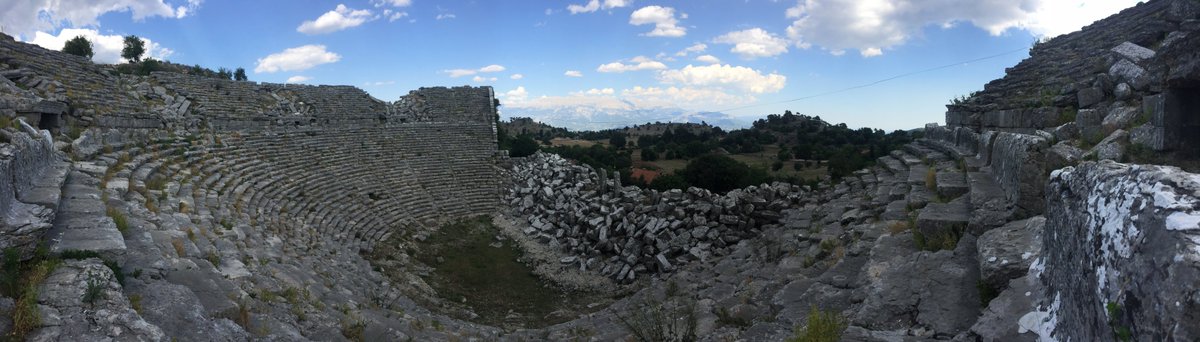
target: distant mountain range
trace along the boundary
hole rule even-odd
[[[501,108],[502,118],[506,119],[514,117],[529,117],[537,121],[556,127],[563,127],[573,131],[610,129],[656,122],[698,123],[705,122],[710,125],[717,126],[727,130],[750,127],[753,118],[736,118],[724,113],[691,111],[677,108],[638,108],[634,109],[604,108],[585,106],[564,106],[551,108]]]

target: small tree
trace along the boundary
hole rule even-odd
[[[218,69],[217,74],[217,78],[228,80],[232,78],[233,73],[228,69],[223,67],[222,67]]]
[[[64,45],[62,52],[91,59],[94,55],[92,43],[83,36],[81,35],[68,40]]]
[[[145,42],[135,35],[124,36],[124,46],[122,50],[121,56],[126,59],[134,63],[140,62],[143,54],[145,53]]]
[[[239,67],[235,70],[234,75],[234,79],[237,81],[244,81],[248,80],[246,73],[244,68],[240,67]]]
[[[641,150],[641,157],[643,161],[656,161],[659,157],[657,153],[651,148],[648,147]]]
[[[609,138],[610,145],[619,148],[623,148],[627,145],[627,140],[624,134],[614,134]]]

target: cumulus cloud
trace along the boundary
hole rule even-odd
[[[303,83],[308,81],[312,78],[307,76],[295,75],[297,76],[292,76],[288,78],[285,82],[286,83],[292,84],[299,83]]]
[[[682,57],[686,56],[692,53],[698,53],[703,52],[707,49],[707,45],[703,43],[697,43],[684,49],[676,53],[675,56]]]
[[[368,82],[364,83],[364,86],[378,86],[391,85],[395,84],[395,81],[394,81],[388,80],[390,81],[384,81]]]
[[[569,70],[565,72],[564,71],[564,76],[571,77],[583,77],[583,76],[582,72],[575,70]]]
[[[30,43],[52,50],[61,50],[66,41],[77,36],[83,36],[92,42],[94,55],[92,59],[94,62],[112,64],[128,62],[120,56],[123,48],[123,35],[102,35],[97,30],[89,29],[62,29],[57,36],[42,32],[36,32]],[[174,53],[171,49],[163,47],[159,44],[147,38],[139,37],[143,42],[146,49],[146,57],[158,59],[164,59]]]
[[[1136,0],[1091,1],[1083,0],[982,0],[978,1],[934,0],[863,1],[857,0],[799,0],[797,5],[787,10],[786,16],[796,20],[787,28],[787,35],[797,47],[806,48],[816,45],[835,54],[840,54],[847,50],[858,50],[861,55],[869,57],[881,55],[883,50],[902,45],[926,27],[932,25],[950,27],[959,22],[967,22],[996,36],[1011,28],[1024,29],[1038,36],[1054,36],[1073,31],[1134,4]]]
[[[453,78],[458,78],[458,77],[475,75],[479,73],[492,73],[505,71],[507,69],[505,67],[497,64],[493,64],[476,69],[457,69],[443,70],[443,73],[449,74],[448,75]]]
[[[701,62],[711,64],[717,64],[721,63],[720,59],[714,56],[710,55],[703,55],[696,57],[695,60]]]
[[[779,92],[786,84],[786,76],[774,73],[764,74],[748,67],[716,64],[705,66],[698,66],[688,65],[680,69],[660,71],[659,80],[664,83],[695,87],[716,87],[748,92],[757,94]]]
[[[635,11],[631,14],[629,24],[641,26],[639,25],[653,24],[655,27],[652,31],[641,34],[645,36],[656,37],[681,37],[686,35],[686,28],[678,26],[678,21],[675,17],[675,10],[670,7],[654,6],[643,7]]]
[[[528,97],[528,93],[523,86],[519,86],[512,90],[500,94],[500,97],[505,100],[506,104],[513,105],[521,103],[525,101]]]
[[[509,78],[513,80],[519,80],[523,78],[525,76],[522,74],[512,74]]]
[[[771,57],[788,52],[789,41],[772,34],[760,28],[754,28],[745,30],[731,32],[714,38],[713,42],[720,44],[728,44],[733,45],[730,51],[744,58],[751,59],[763,57]]]
[[[633,0],[604,0],[603,3],[599,0],[590,0],[589,2],[583,5],[573,4],[569,5],[567,9],[571,14],[586,13],[594,12],[600,9],[608,9],[624,7],[628,6]]]
[[[612,88],[605,88],[601,89],[593,88],[582,93],[589,95],[613,95],[616,91]]]
[[[162,0],[10,0],[5,2],[0,11],[0,21],[3,31],[25,39],[39,31],[52,31],[63,27],[78,28],[99,26],[98,17],[111,12],[129,12],[134,21],[140,21],[150,17],[181,18],[188,16],[195,12],[202,4],[202,0],[173,1],[169,3]]]
[[[621,61],[617,61],[600,65],[596,70],[597,72],[608,73],[622,73],[627,71],[656,70],[667,69],[666,65],[658,61],[655,61],[643,56],[638,56],[629,60],[629,64],[626,64]]]
[[[710,108],[714,106],[723,106],[750,103],[756,99],[752,96],[735,94],[718,89],[685,87],[649,87],[635,86],[621,92],[623,98],[642,107],[669,107],[692,108]]]
[[[338,4],[335,9],[327,12],[323,14],[316,19],[303,22],[297,29],[298,32],[304,33],[309,35],[330,33],[353,27],[358,26],[372,19],[372,14],[370,10],[357,10],[349,8],[343,4]]]
[[[478,76],[478,75],[474,77],[471,80],[477,83],[492,82],[497,81],[497,77],[488,77]]]
[[[289,48],[281,52],[272,54],[257,60],[257,64],[254,70],[257,73],[271,73],[281,71],[299,71],[308,69],[318,65],[337,62],[341,59],[341,56],[335,53],[327,51],[325,45],[305,45],[300,47]]]

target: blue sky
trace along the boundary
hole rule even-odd
[[[82,33],[98,43],[97,62],[119,62],[120,35],[135,34],[151,42],[151,55],[182,64],[246,69],[253,81],[356,85],[389,102],[421,86],[492,85],[503,104],[506,117],[528,110],[572,109],[596,111],[663,108],[724,112],[737,117],[758,117],[788,109],[856,127],[909,128],[943,120],[944,106],[950,98],[976,90],[1025,57],[1034,39],[1070,32],[1136,3],[1128,0],[824,0],[666,1],[638,0],[488,1],[369,0],[357,1],[77,0],[19,0],[0,4],[0,29],[23,40],[57,49],[65,40]],[[790,101],[941,66],[947,67],[840,93]],[[1000,56],[970,63],[963,62],[994,55]]]

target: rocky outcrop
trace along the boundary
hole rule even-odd
[[[1059,340],[1090,341],[1113,341],[1127,339],[1154,341],[1170,340],[1183,341],[1200,339],[1200,293],[1194,285],[1200,283],[1200,176],[1169,167],[1090,162],[1053,172],[1047,188],[1046,228],[1043,237],[1045,252],[1042,279],[1049,291],[1048,296],[1060,300],[1060,306],[1053,313],[1058,320],[1052,335]]]
[[[66,176],[67,166],[61,161],[62,155],[55,150],[52,139],[47,132],[34,129],[23,122],[19,122],[23,132],[16,133],[9,131],[0,132],[10,143],[0,146],[0,181],[0,212],[3,216],[3,221],[0,225],[0,249],[14,248],[20,252],[22,258],[29,258],[45,233],[49,230],[55,218],[59,203],[60,189]]]

